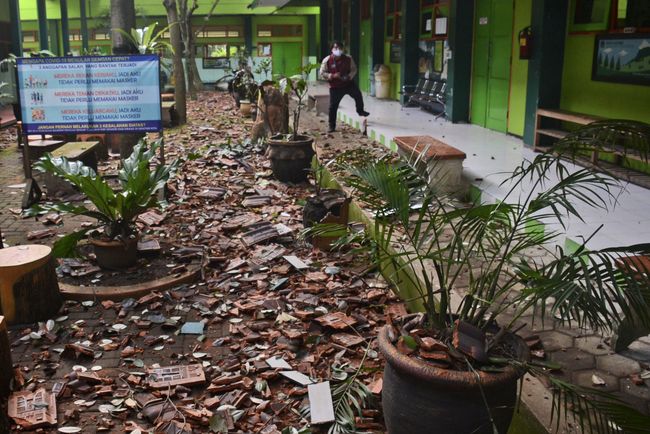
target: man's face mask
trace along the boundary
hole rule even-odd
[[[332,50],[332,54],[336,57],[338,57],[342,55],[342,50],[339,48],[333,48]]]

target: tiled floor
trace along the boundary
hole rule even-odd
[[[488,201],[504,199],[507,189],[499,185],[507,172],[511,171],[525,159],[532,159],[536,154],[518,138],[469,124],[453,124],[444,120],[435,120],[433,115],[416,108],[404,108],[396,101],[380,100],[364,95],[367,110],[372,114],[368,119],[368,134],[389,146],[394,136],[413,135],[429,135],[464,151],[467,155],[464,165],[464,177],[482,191],[482,199]],[[589,237],[599,226],[603,225],[599,232],[588,242],[588,246],[595,249],[610,246],[650,242],[650,190],[631,184],[626,184],[618,199],[618,203],[610,212],[590,209],[585,212],[585,223],[575,219],[570,219],[566,230],[559,228],[567,238],[579,242],[582,237]],[[353,99],[347,97],[342,100],[338,115],[353,125],[360,121],[355,111]],[[313,92],[326,93],[327,89],[319,84]],[[578,209],[586,209],[582,205]],[[575,168],[579,167],[566,163]]]

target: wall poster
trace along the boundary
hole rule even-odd
[[[98,56],[17,58],[18,81],[23,123],[23,133],[28,134],[67,134],[101,132],[109,133],[124,132],[152,132],[161,131],[160,73],[160,60],[158,55],[130,55],[126,56]]]
[[[592,73],[592,80],[633,84],[650,85],[650,34],[605,34],[596,36]]]

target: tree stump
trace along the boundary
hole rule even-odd
[[[9,396],[11,380],[13,376],[13,364],[12,362],[6,322],[4,317],[0,315],[0,398],[5,399]]]
[[[43,245],[26,245],[6,248],[0,250],[0,312],[5,318],[7,324],[21,324],[47,320],[56,314],[61,306],[62,300],[57,280],[55,261],[51,254],[51,248]]]

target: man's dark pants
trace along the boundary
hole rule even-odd
[[[364,104],[361,92],[359,88],[355,82],[351,82],[344,87],[330,88],[329,117],[329,125],[330,129],[335,129],[337,113],[340,102],[345,95],[349,95],[354,99],[357,113],[360,114],[364,112]]]

